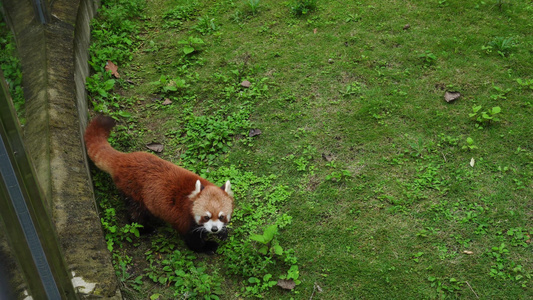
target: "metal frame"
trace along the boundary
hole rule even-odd
[[[24,147],[20,127],[3,74],[0,70],[0,219],[3,223],[10,247],[22,270],[33,299],[78,299],[62,256],[55,229],[44,201],[43,194],[37,181],[33,165]]]

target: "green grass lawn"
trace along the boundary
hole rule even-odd
[[[165,146],[160,156],[190,169],[219,184],[230,178],[236,194],[236,210],[230,239],[222,244],[218,254],[211,257],[189,253],[180,239],[163,225],[155,234],[136,237],[136,226],[127,224],[125,210],[105,174],[94,172],[104,225],[123,292],[129,299],[206,297],[229,299],[260,297],[268,299],[414,299],[437,298],[485,299],[525,299],[533,295],[532,209],[533,149],[533,2],[524,0],[514,1],[317,1],[315,8],[305,5],[316,1],[142,1],[109,1],[93,27],[93,76],[87,85],[94,108],[118,118],[120,125],[111,142],[124,151],[146,150],[145,145],[154,142]],[[119,80],[102,72],[107,59],[118,65]],[[291,291],[274,286],[280,277],[296,285]],[[258,241],[257,235],[278,228],[266,245]],[[446,92],[460,92],[461,98],[449,103],[443,99]],[[249,129],[259,129],[261,134],[249,137]],[[249,88],[240,84],[247,79]]]

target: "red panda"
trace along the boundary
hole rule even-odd
[[[198,252],[214,253],[218,247],[217,243],[211,240],[206,240],[207,233],[214,233],[221,239],[225,239],[227,235],[226,225],[230,220],[234,207],[234,199],[229,180],[220,188],[196,174],[149,153],[143,152],[124,153],[116,150],[109,144],[108,139],[111,129],[115,126],[115,122],[112,118],[100,115],[94,118],[87,127],[84,137],[88,155],[98,168],[110,174],[116,186],[126,197],[132,205],[132,219],[142,224],[146,216],[153,216],[170,224],[183,238],[188,247],[192,250]]]

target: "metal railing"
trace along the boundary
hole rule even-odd
[[[47,208],[30,158],[24,147],[21,130],[2,71],[0,71],[0,217],[11,249],[22,271],[31,295],[35,299],[78,299],[77,295],[72,285],[70,276],[65,265],[54,227]]]

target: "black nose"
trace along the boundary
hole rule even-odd
[[[213,232],[217,232],[218,231],[218,227],[214,226],[211,228],[212,233]]]

